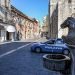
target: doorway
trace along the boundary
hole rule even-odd
[[[10,40],[10,36],[8,35],[10,35],[8,31],[6,33],[6,39],[9,40]]]

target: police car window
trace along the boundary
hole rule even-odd
[[[52,41],[47,42],[47,44],[54,44],[54,40],[50,40]]]
[[[59,41],[61,40],[55,42],[58,44],[62,44],[63,42],[64,41]]]

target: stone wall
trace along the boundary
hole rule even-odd
[[[61,28],[61,24],[68,18],[66,17],[71,17],[71,16],[75,17],[75,0],[57,0],[59,1],[55,0],[50,0],[50,7],[49,5],[50,8],[49,15],[50,13],[49,17],[50,17],[49,21],[50,21],[49,25],[50,31],[49,29],[50,38],[57,38],[55,37],[61,38],[64,32],[66,32],[66,34],[68,30],[66,29],[62,30]],[[64,35],[66,35],[65,33]],[[64,31],[64,30],[65,30],[66,31]]]

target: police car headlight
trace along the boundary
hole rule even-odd
[[[64,54],[66,55],[70,53],[69,52],[68,50],[64,50],[63,53]]]

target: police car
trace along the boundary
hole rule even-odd
[[[49,40],[45,42],[41,43],[42,42],[38,43],[33,43],[31,46],[31,51],[34,52],[40,53],[41,52],[45,52],[52,53],[63,54],[68,55],[70,53],[69,48],[63,40],[64,39],[53,39]]]

